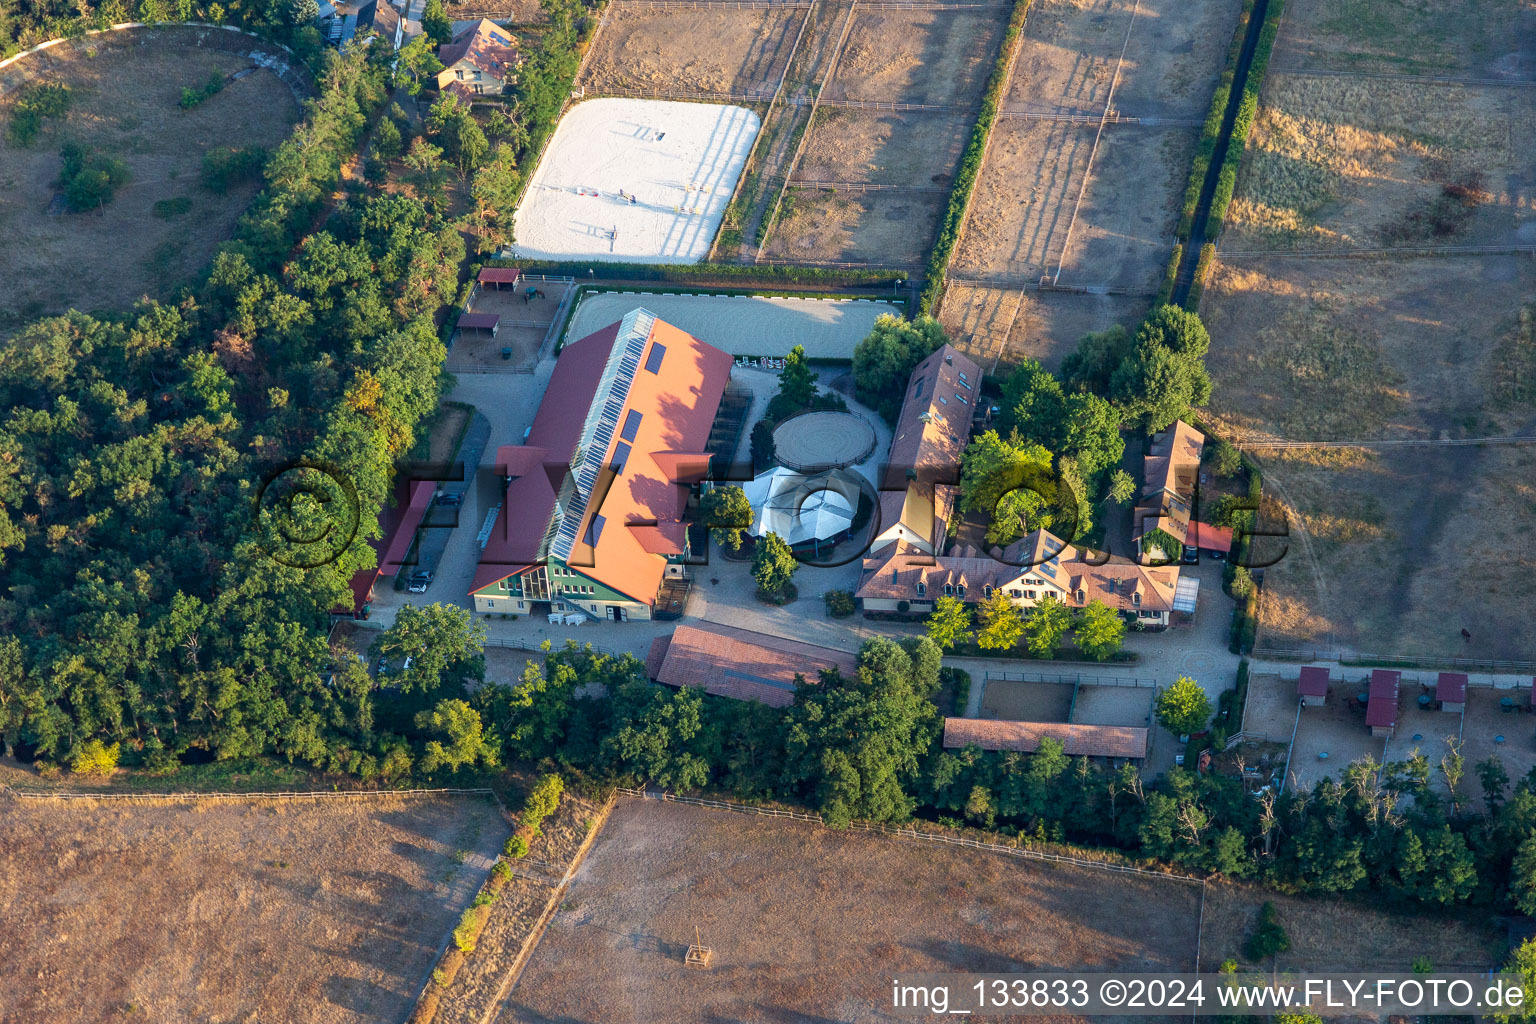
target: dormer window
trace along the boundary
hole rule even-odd
[[[963,598],[966,592],[966,588],[963,584],[957,586],[956,590],[957,596]]]
[[[944,584],[944,596],[953,596],[954,592],[954,587],[950,584]]]
[[[916,590],[917,596],[922,597],[926,596],[926,585],[923,581],[916,584]]]
[[[984,596],[989,599],[993,596],[993,586],[989,584],[984,586]]]
[[[1133,605],[1137,606],[1141,606],[1141,596],[1139,592],[1132,594],[1132,601]]]

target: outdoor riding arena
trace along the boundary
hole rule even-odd
[[[809,359],[851,360],[856,345],[868,336],[880,315],[902,315],[902,305],[880,300],[652,293],[648,292],[588,292],[582,296],[564,335],[565,342],[577,340],[619,320],[635,306],[644,306],[663,320],[734,356],[784,356],[796,345],[803,346]]]
[[[877,442],[876,430],[865,420],[855,413],[822,411],[803,413],[785,420],[775,428],[773,434],[777,461],[783,466],[800,471],[818,472],[863,462],[873,452]]]
[[[612,262],[695,263],[706,257],[760,126],[759,116],[747,108],[730,105],[609,98],[575,104],[563,117],[517,211],[515,256],[537,259],[587,259]]]
[[[14,59],[0,70],[0,235],[0,334],[30,319],[71,309],[125,309],[143,295],[162,299],[212,258],[258,190],[260,180],[232,185],[220,194],[200,182],[203,155],[219,147],[277,147],[301,115],[300,100],[308,90],[307,72],[288,54],[249,35],[213,27],[161,26],[120,29],[69,40]],[[60,148],[72,141],[95,155],[122,160],[131,176],[108,204],[92,212],[68,213],[54,184],[60,173]],[[29,87],[46,83],[67,86],[71,102],[63,118],[47,118],[28,146],[4,138],[20,97]],[[184,87],[201,87],[216,73],[224,79],[224,88],[190,110],[177,105]]]

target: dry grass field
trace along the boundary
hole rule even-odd
[[[918,971],[1189,970],[1194,966],[1200,886],[1169,879],[1114,875],[1093,869],[1046,866],[987,853],[671,804],[622,799],[603,828],[500,1018],[502,1024],[700,1022],[865,1021],[891,1019],[880,1011],[893,973]],[[686,968],[681,960],[696,928],[716,953],[709,971]]]
[[[969,136],[972,118],[952,113],[919,112],[889,113],[826,106],[819,108],[795,176],[801,180],[948,188],[952,184],[954,173]]]
[[[1448,74],[1487,78],[1536,78],[1536,62],[1532,55],[1532,43],[1536,38],[1536,5],[1529,0],[1294,0],[1286,6],[1285,21],[1275,53],[1274,67],[1298,67],[1423,74]]]
[[[626,8],[621,1],[613,7],[598,35],[581,83],[591,94],[612,91],[661,96],[682,93],[733,95],[754,92],[771,93],[784,69],[796,31],[805,13],[802,9],[660,9]]]
[[[1222,245],[1231,250],[1525,243],[1536,240],[1536,158],[1527,142],[1536,131],[1536,99],[1528,89],[1451,86],[1408,81],[1279,75],[1267,81],[1261,111],[1250,137]]]
[[[764,251],[768,258],[793,261],[869,263],[887,267],[915,267],[921,265],[933,240],[946,196],[941,193],[886,192],[858,193],[791,188],[786,192],[783,208]]]
[[[958,106],[969,112],[979,103],[987,77],[998,54],[1008,15],[1007,7],[998,6],[981,13],[949,11],[892,11],[858,10],[824,98],[828,100],[848,100]]]
[[[193,110],[177,107],[182,87],[203,85],[213,71],[227,75],[251,66],[251,59],[217,50],[191,47],[168,41],[136,46],[65,44],[25,60],[34,81],[67,84],[74,100],[65,120],[49,120],[28,149],[0,139],[0,254],[0,331],[26,319],[69,309],[125,309],[141,296],[163,297],[210,259],[255,194],[256,185],[241,186],[219,196],[200,186],[200,163],[205,152],[222,146],[277,145],[301,113],[290,89],[271,72],[263,69],[233,82]],[[98,154],[119,158],[128,166],[132,179],[101,212],[50,213],[63,143],[73,141]],[[156,201],[189,198],[190,209],[166,220],[153,215]],[[0,123],[8,123],[17,93],[0,96]]]
[[[1504,934],[1493,922],[1474,919],[1473,914],[1428,918],[1424,914],[1398,915],[1359,900],[1291,897],[1245,885],[1212,881],[1206,890],[1201,959],[1202,970],[1214,970],[1224,960],[1233,959],[1243,964],[1241,949],[1254,928],[1263,902],[1273,902],[1280,922],[1291,938],[1291,949],[1278,957],[1278,971],[1335,971],[1354,970],[1408,973],[1415,957],[1428,957],[1436,971],[1476,971],[1494,967],[1503,957]]]
[[[1279,257],[1220,264],[1201,309],[1214,340],[1208,362],[1215,384],[1213,418],[1228,429],[1302,440],[1477,437],[1536,433],[1536,324],[1525,304],[1536,289],[1536,270],[1526,258],[1512,257],[1329,260]],[[1267,492],[1285,504],[1293,534],[1285,560],[1267,572],[1260,642],[1276,647],[1344,645],[1373,654],[1408,653],[1519,659],[1536,647],[1536,630],[1524,610],[1533,596],[1536,562],[1527,539],[1536,523],[1536,447],[1487,447],[1303,450],[1262,454]],[[1468,573],[1468,552],[1475,549],[1477,572]],[[1464,625],[1475,634],[1470,646],[1459,635]]]
[[[1139,295],[1091,295],[1033,291],[1020,292],[1019,287],[951,279],[942,304],[942,320],[956,344],[990,371],[995,364],[1006,368],[1025,358],[1035,358],[1052,370],[1073,351],[1082,335],[1132,323],[1146,313],[1147,299]]]
[[[0,794],[0,957],[7,981],[0,988],[0,1019],[8,1021],[68,1020],[249,1021],[336,1024],[404,1019],[456,915],[472,899],[509,829],[495,804],[482,797],[336,799],[317,801],[34,801]]]

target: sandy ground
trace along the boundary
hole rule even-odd
[[[0,961],[7,963],[6,984],[0,992],[0,1020],[107,1020],[125,1014],[147,1020],[260,1021],[330,1024],[403,1019],[456,916],[480,885],[508,829],[497,806],[483,797],[237,802],[43,802],[0,796],[0,921]]]
[[[627,8],[621,1],[612,8],[597,39],[581,84],[591,92],[616,91],[663,94],[683,92],[717,94],[772,93],[790,55],[790,49],[805,12],[800,9],[748,9],[732,10],[689,8],[651,10]]]
[[[289,87],[266,69],[233,82],[193,110],[181,110],[177,104],[183,86],[201,86],[213,71],[228,75],[253,65],[250,57],[187,45],[196,35],[177,33],[137,46],[66,44],[7,68],[7,93],[0,101],[0,122],[8,123],[16,86],[26,79],[67,84],[74,100],[65,120],[49,120],[29,149],[0,141],[0,281],[0,330],[15,321],[69,309],[124,309],[141,296],[162,297],[209,260],[257,191],[254,183],[217,195],[200,187],[200,167],[204,152],[223,146],[278,145],[301,113]],[[95,153],[122,159],[132,178],[100,212],[48,214],[60,168],[59,148],[71,140]],[[152,214],[156,201],[189,197],[191,210],[169,220]]]
[[[553,282],[522,283],[515,289],[481,288],[470,311],[478,313],[495,313],[503,319],[495,338],[490,337],[483,332],[473,332],[456,337],[446,364],[449,371],[474,370],[484,366],[527,365],[536,362],[540,349],[567,290],[576,286]],[[530,286],[538,288],[542,296],[526,302],[523,293]],[[511,360],[502,360],[502,348],[512,348]]]
[[[1280,922],[1291,938],[1291,949],[1277,958],[1278,971],[1323,971],[1368,970],[1408,973],[1415,958],[1426,956],[1437,971],[1484,970],[1503,960],[1504,930],[1493,922],[1480,920],[1476,911],[1430,917],[1421,912],[1397,915],[1363,900],[1289,897],[1253,886],[1213,881],[1206,890],[1201,960],[1202,970],[1211,971],[1228,958],[1244,963],[1240,950],[1255,928],[1259,911],[1265,901],[1274,903]]]
[[[594,99],[575,106],[563,117],[516,214],[516,254],[536,258],[657,263],[694,263],[706,256],[760,125],[758,114],[739,106],[629,99]]]
[[[1526,142],[1536,131],[1536,98],[1529,89],[1453,86],[1386,80],[1280,75],[1266,81],[1261,110],[1250,138],[1222,246],[1231,250],[1439,245],[1526,244],[1536,240],[1536,160]]]
[[[1460,789],[1463,797],[1471,801],[1475,809],[1482,810],[1483,800],[1481,788],[1471,768],[1491,756],[1498,756],[1512,782],[1524,778],[1536,765],[1536,717],[1531,712],[1529,689],[1499,690],[1487,687],[1469,687],[1465,715],[1458,716],[1435,712],[1450,723],[1460,725],[1463,758],[1469,769]],[[1503,698],[1510,698],[1516,710],[1506,712],[1500,704]]]
[[[940,318],[955,344],[991,371],[994,365],[1006,368],[1030,357],[1053,369],[1074,350],[1083,334],[1102,331],[1117,324],[1132,325],[1145,314],[1149,304],[1144,296],[1074,294],[1055,292],[1026,291],[1021,301],[1019,288],[951,280],[941,305]]]
[[[1242,721],[1242,731],[1262,736],[1266,741],[1289,744],[1296,724],[1296,707],[1299,699],[1296,692],[1298,672],[1293,669],[1288,675],[1253,674],[1250,678]]]
[[[1368,684],[1357,681],[1343,682],[1335,679],[1324,707],[1303,707],[1297,728],[1289,768],[1288,788],[1308,789],[1326,776],[1338,781],[1349,764],[1368,755],[1379,763],[1387,746],[1384,738],[1372,736],[1365,723],[1366,709],[1363,703],[1351,708],[1347,701],[1368,691]],[[1346,671],[1345,675],[1361,675],[1360,670]]]
[[[971,110],[978,102],[997,55],[1008,16],[1007,9],[1000,6],[981,13],[946,11],[883,11],[861,10],[856,14],[832,80],[825,98],[958,106]]]
[[[783,356],[797,344],[804,346],[810,358],[851,360],[855,346],[869,334],[878,316],[901,313],[901,306],[879,301],[747,296],[693,295],[636,292],[589,292],[582,297],[565,336],[573,341],[616,321],[637,305],[646,307],[660,318],[706,342],[737,356]]]
[[[810,262],[844,262],[896,268],[914,268],[922,264],[933,243],[938,222],[948,197],[942,193],[879,192],[863,194],[792,188],[786,192],[783,210],[765,248],[766,258]]]
[[[1298,0],[1288,3],[1272,66],[1340,69],[1379,72],[1464,75],[1468,77],[1536,78],[1536,9],[1530,2],[1501,0]]]
[[[1071,721],[1075,723],[1095,725],[1146,727],[1151,726],[1151,710],[1156,693],[1154,687],[1131,687],[1080,685],[1077,689]]]
[[[623,799],[605,825],[509,1002],[501,1022],[702,1022],[867,1021],[900,1019],[880,1011],[893,971],[1190,970],[1195,958],[1199,888],[1186,882],[1110,874],[1092,869],[1048,867],[995,855],[711,810]],[[681,961],[696,927],[716,956],[709,971],[687,969]]]
[[[1072,705],[1073,687],[1069,684],[1012,681],[1003,679],[974,678],[972,682],[973,687],[982,688],[979,717],[1015,721],[1066,722]]]
[[[952,184],[955,168],[969,138],[973,117],[964,114],[924,112],[891,113],[831,107],[820,107],[795,175],[800,180],[948,188]]]

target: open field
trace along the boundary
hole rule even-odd
[[[1200,888],[1187,882],[1041,865],[992,854],[671,804],[622,798],[596,841],[499,1020],[509,1022],[778,1022],[793,1020],[876,1021],[893,973],[918,971],[1189,970],[1194,966]],[[690,970],[681,961],[696,927],[716,955],[710,971]]]
[[[805,11],[798,8],[725,10],[697,8],[649,9],[628,7],[616,2],[595,42],[581,85],[594,94],[609,91],[649,94],[692,93],[731,95],[772,91],[789,58],[795,31]]]
[[[1536,240],[1536,158],[1527,142],[1536,131],[1536,90],[1430,84],[1424,82],[1280,75],[1266,81],[1261,108],[1249,140],[1222,244],[1230,250],[1529,243]]]
[[[1295,0],[1287,5],[1273,66],[1521,79],[1535,78],[1536,8],[1527,0]]]
[[[824,106],[819,109],[796,172],[798,180],[948,188],[970,133],[972,118],[965,114],[936,112],[889,113]]]
[[[979,103],[987,77],[996,58],[1009,14],[1008,8],[1001,5],[976,13],[948,10],[858,10],[824,99],[960,106],[970,110]]]
[[[1449,259],[1325,260],[1280,257],[1219,265],[1201,310],[1214,339],[1208,362],[1215,384],[1213,418],[1230,430],[1299,439],[1454,438],[1536,433],[1536,392],[1529,386],[1536,363],[1531,316],[1521,310],[1536,286],[1536,271],[1525,258],[1488,256]],[[1285,505],[1294,535],[1286,558],[1266,574],[1260,645],[1350,647],[1368,652],[1520,658],[1536,647],[1536,627],[1524,612],[1536,579],[1528,537],[1536,514],[1536,448],[1519,446],[1262,452],[1267,492]],[[1483,556],[1476,573],[1465,572],[1472,538]],[[1464,625],[1475,634],[1469,646],[1459,636]]]
[[[241,185],[219,195],[200,186],[200,165],[205,152],[224,146],[274,146],[285,137],[301,111],[289,87],[270,70],[258,70],[233,82],[192,110],[178,108],[182,87],[202,86],[214,71],[226,76],[253,66],[250,56],[187,45],[196,35],[181,32],[104,42],[63,44],[8,68],[7,86],[24,80],[64,84],[71,89],[72,105],[65,119],[47,121],[29,149],[0,141],[0,282],[0,331],[15,326],[19,321],[68,309],[125,309],[142,296],[163,297],[210,259],[257,191],[256,184]],[[62,145],[75,141],[93,153],[123,160],[132,176],[111,202],[96,212],[68,213],[53,205]],[[163,219],[153,213],[157,201],[189,199],[187,211]],[[0,123],[9,123],[18,91],[11,89],[0,99]]]
[[[1099,115],[1104,106],[1134,6],[1133,0],[1037,0],[1029,10],[1020,51],[1002,106],[1003,110],[1063,114]]]
[[[1277,958],[1278,971],[1337,971],[1352,970],[1408,973],[1415,957],[1427,957],[1437,971],[1480,970],[1495,966],[1504,956],[1504,931],[1496,923],[1475,918],[1475,912],[1431,918],[1422,910],[1409,914],[1394,914],[1362,900],[1290,897],[1253,886],[1213,881],[1208,885],[1205,899],[1201,960],[1202,970],[1212,971],[1226,958],[1245,964],[1240,950],[1256,925],[1263,902],[1273,902],[1280,922],[1291,938],[1291,949]]]
[[[0,1017],[9,1020],[104,1020],[127,1014],[147,1020],[253,1020],[321,1024],[404,1019],[453,920],[474,895],[509,830],[495,804],[482,797],[332,799],[319,801],[35,801],[0,795],[0,921],[0,957],[7,965]]]
[[[1131,324],[1146,313],[1147,299],[1142,296],[1074,294],[1031,290],[1024,293],[1021,304],[1019,287],[952,280],[943,299],[941,319],[955,344],[981,363],[990,373],[996,360],[998,367],[1009,368],[1025,358],[1035,358],[1053,370],[1074,350],[1083,334],[1102,331],[1117,324]]]
[[[898,268],[920,266],[931,246],[947,196],[942,193],[881,192],[867,193],[834,192],[790,187],[786,194],[780,215],[763,254],[770,259],[811,262],[848,262]]]

